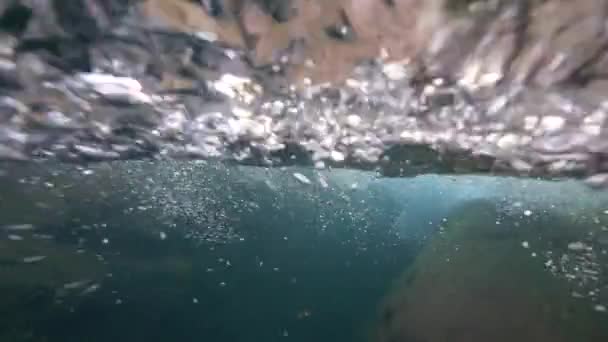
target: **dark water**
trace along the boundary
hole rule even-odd
[[[202,338],[224,341],[273,340],[286,335],[297,341],[320,340],[358,340],[366,329],[352,329],[373,318],[378,300],[386,289],[387,283],[411,259],[407,248],[376,249],[364,253],[335,239],[319,236],[302,236],[286,235],[290,240],[282,240],[284,225],[259,222],[267,226],[258,235],[241,242],[210,248],[206,246],[193,248],[186,242],[159,243],[153,240],[109,234],[112,245],[102,253],[112,255],[114,250],[123,250],[132,245],[147,244],[134,253],[128,252],[106,257],[112,278],[104,281],[103,289],[85,299],[71,312],[65,311],[43,323],[42,333],[63,341],[99,340],[158,340],[197,341]],[[119,258],[132,258],[151,265],[142,269],[136,265],[122,264]],[[162,269],[156,269],[153,264],[166,262],[167,258],[178,264],[171,268],[171,262]],[[251,229],[263,228],[252,224]],[[118,299],[123,303],[116,305]]]
[[[607,324],[604,312],[607,235],[604,225],[606,197],[570,183],[544,183],[509,179],[429,177],[397,180],[377,179],[374,175],[339,171],[317,173],[306,169],[265,170],[192,163],[120,163],[87,167],[2,165],[0,221],[0,341],[502,341],[501,326],[509,327],[515,341],[605,341]],[[535,312],[538,307],[544,319],[529,318],[526,326],[518,325],[516,317]],[[493,329],[493,315],[505,320]]]

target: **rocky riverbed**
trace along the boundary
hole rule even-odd
[[[212,1],[162,0],[101,1],[3,0],[0,9],[0,158],[10,160],[55,159],[79,162],[115,159],[158,157],[224,159],[244,164],[339,166],[369,169],[377,168],[387,176],[404,176],[430,172],[451,173],[503,172],[513,174],[587,178],[593,186],[606,183],[605,121],[606,21],[606,3],[600,0],[566,1],[449,1],[445,0],[341,1]]]

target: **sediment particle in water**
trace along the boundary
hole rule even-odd
[[[323,177],[320,175],[318,176],[320,185],[324,188],[328,188],[329,186],[327,182],[324,177]]]
[[[64,284],[63,287],[65,289],[77,289],[81,288],[90,282],[90,280],[79,280],[81,281],[76,281]]]
[[[572,251],[581,251],[587,249],[587,247],[583,242],[577,241],[579,242],[573,242],[568,244],[568,249]]]
[[[91,293],[95,292],[101,287],[100,284],[96,283],[94,283],[85,289],[81,294],[82,295],[87,295]]]
[[[46,256],[31,256],[29,257],[25,257],[21,260],[25,263],[34,263],[39,262],[47,258]]]
[[[5,230],[16,231],[20,231],[33,230],[34,228],[35,227],[31,224],[13,224],[9,225],[5,225],[4,228]]]
[[[311,184],[311,182],[307,177],[300,173],[294,173],[293,176],[299,181],[304,184]]]

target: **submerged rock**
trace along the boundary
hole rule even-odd
[[[548,255],[569,259],[579,269],[586,268],[587,262],[579,260],[567,250],[567,240],[587,235],[589,226],[584,224],[574,225],[562,218],[527,220],[503,217],[499,225],[496,221],[499,214],[492,202],[476,201],[464,206],[448,219],[442,231],[425,247],[415,263],[395,286],[393,291],[381,308],[376,341],[470,341],[603,341],[608,337],[607,318],[596,306],[607,300],[606,294],[591,298],[586,295],[592,289],[603,289],[606,282],[605,269],[595,274],[600,281],[584,289],[577,289],[582,280],[572,281],[553,272],[553,262],[545,259]],[[586,293],[582,298],[578,293]]]

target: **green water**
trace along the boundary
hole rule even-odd
[[[191,163],[115,163],[87,167],[2,165],[0,208],[0,341],[429,341],[607,341],[608,320],[602,309],[607,300],[605,279],[608,215],[603,213],[606,197],[569,183],[536,183],[517,180],[437,177],[394,180],[377,179],[374,175],[336,171],[320,173],[304,169],[266,170]]]

